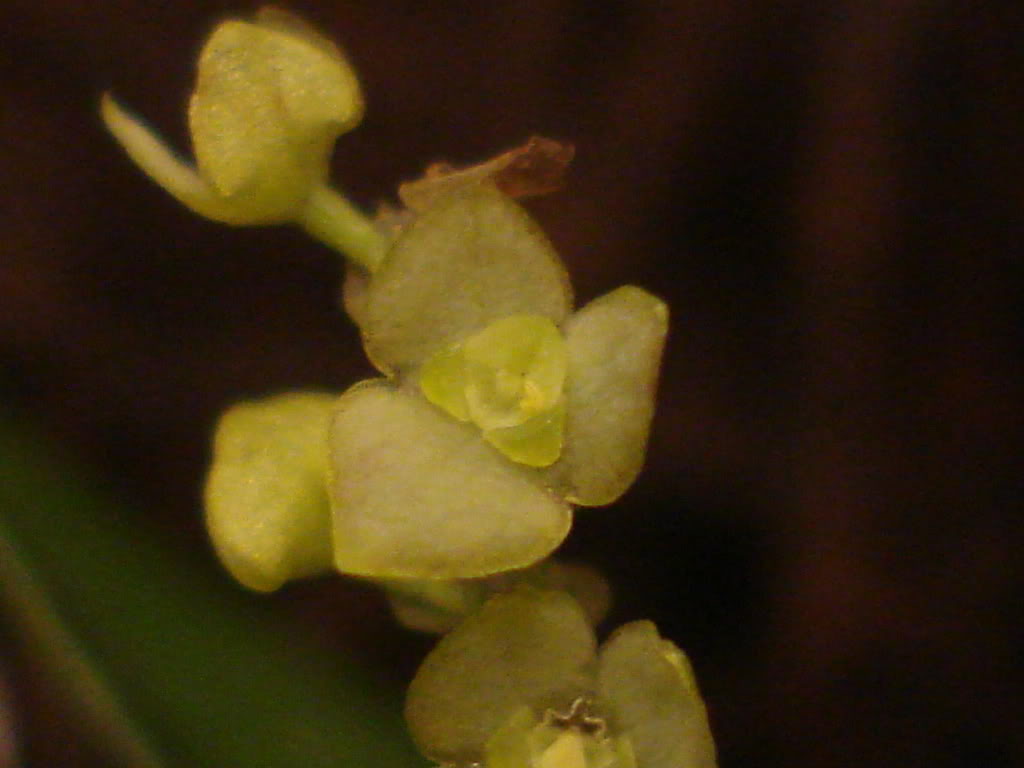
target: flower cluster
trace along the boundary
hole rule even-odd
[[[182,161],[108,96],[101,107],[108,126],[133,159],[156,181],[200,215],[233,225],[297,223],[350,258],[343,299],[378,375],[341,393],[297,392],[233,406],[217,425],[204,499],[209,533],[223,564],[242,584],[262,592],[329,569],[376,580],[391,593],[397,616],[424,628],[447,632],[411,686],[406,714],[423,752],[445,763],[486,763],[493,768],[700,768],[715,763],[704,711],[685,657],[644,621],[622,627],[598,652],[591,627],[608,605],[603,580],[546,560],[570,530],[574,507],[609,504],[627,490],[643,463],[668,315],[665,303],[640,288],[625,285],[575,309],[567,271],[543,233],[511,196],[545,189],[569,157],[559,145],[541,140],[466,171],[437,170],[399,190],[406,208],[370,221],[328,185],[329,156],[335,139],[361,119],[362,99],[356,78],[339,49],[297,18],[266,8],[252,21],[225,21],[204,46],[188,114],[197,166]]]
[[[206,496],[209,525],[217,550],[239,580],[257,589],[274,589],[287,579],[333,567],[345,573],[380,578],[471,578],[529,566],[551,553],[569,532],[572,505],[608,504],[628,488],[642,464],[666,322],[665,305],[639,288],[624,286],[573,312],[565,274],[551,247],[521,209],[486,182],[457,190],[418,217],[396,238],[379,270],[370,276],[355,311],[369,356],[385,376],[358,383],[338,398],[312,393],[285,395],[231,409],[219,424]],[[330,554],[308,541],[334,539]]]

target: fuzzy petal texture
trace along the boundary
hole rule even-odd
[[[636,621],[619,628],[601,648],[598,671],[598,708],[609,716],[611,729],[628,736],[634,749],[638,768],[713,768],[716,764],[715,748],[708,723],[706,711],[688,661],[682,651],[668,641],[661,638],[654,624],[648,621]]]
[[[200,54],[196,87],[189,106],[189,119],[197,162],[200,173],[217,192],[245,212],[251,223],[274,223],[297,219],[312,188],[326,178],[328,157],[335,138],[360,120],[364,106],[354,72],[334,46],[282,11],[265,11],[256,23],[230,19],[217,27]]]
[[[597,506],[612,503],[633,483],[644,462],[648,435],[655,404],[658,373],[668,325],[668,311],[664,302],[635,286],[623,286],[589,303],[570,318],[565,327],[569,359],[569,370],[566,388],[567,411],[562,457],[545,473],[547,481],[571,502],[586,506]]]
[[[234,406],[222,415],[214,436],[214,457],[205,488],[206,522],[212,541],[223,564],[240,583],[254,590],[271,591],[281,586],[285,581],[331,570],[330,513],[326,489],[327,459],[327,429],[336,395],[309,392],[288,394]]]
[[[359,313],[366,350],[372,361],[385,373],[409,371],[440,350],[462,340],[496,320],[519,313],[546,316],[558,326],[571,311],[571,291],[566,271],[547,239],[525,212],[487,181],[458,188],[416,219],[395,243],[379,271],[374,274]]]
[[[566,536],[571,524],[571,509],[565,502],[546,491],[529,469],[515,465],[483,441],[477,427],[456,421],[413,391],[399,389],[384,380],[374,380],[354,386],[337,403],[330,432],[331,471],[330,490],[334,521],[335,566],[342,572],[381,578],[470,578],[530,565],[548,555]]]
[[[563,593],[522,588],[494,597],[438,643],[424,661],[408,690],[405,712],[412,736],[426,756],[443,763],[463,764],[481,760],[486,743],[497,730],[526,705],[540,712],[556,700],[564,704],[584,688],[585,671],[595,658],[595,638],[584,613],[572,598]]]

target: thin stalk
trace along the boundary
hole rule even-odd
[[[356,208],[349,200],[327,185],[322,185],[314,189],[300,223],[310,235],[351,259],[370,272],[374,272],[383,260],[387,250],[387,238],[377,229],[372,220]]]

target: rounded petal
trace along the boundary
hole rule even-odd
[[[569,370],[566,385],[567,414],[562,457],[547,472],[548,481],[574,503],[589,506],[606,505],[618,498],[633,482],[643,465],[650,424],[654,408],[659,367],[667,330],[668,312],[665,303],[640,288],[624,286],[589,303],[569,319],[565,327],[569,359]]]
[[[306,392],[282,395],[262,401],[235,405],[222,415],[215,432],[213,461],[205,486],[206,525],[218,555],[231,574],[245,586],[261,591],[275,590],[288,580],[331,570],[330,515],[326,486],[327,464],[327,429],[336,395]]]
[[[414,392],[398,389],[380,379],[358,385],[347,392],[337,404],[330,431],[332,477],[330,487],[334,521],[335,564],[342,572],[384,578],[469,578],[529,565],[545,557],[565,538],[571,524],[570,507],[545,490],[534,473],[511,462],[483,441],[476,426],[459,423]]]
[[[399,623],[408,628],[435,634],[444,634],[449,632],[493,595],[526,587],[567,592],[579,604],[593,627],[605,619],[611,604],[611,590],[606,580],[595,568],[577,563],[565,563],[549,558],[528,568],[502,572],[489,577],[469,579],[435,580],[377,579],[372,581],[383,589]]]
[[[421,391],[429,401],[460,421],[469,421],[471,416],[466,397],[466,360],[461,346],[456,345],[441,350],[429,358],[418,371],[418,380]]]
[[[482,608],[445,636],[425,659],[409,688],[404,712],[414,739],[426,756],[443,763],[459,764],[480,761],[487,740],[525,706],[541,712],[546,706],[562,706],[585,688],[585,671],[595,658],[595,638],[586,618],[574,600],[564,593],[523,588],[491,598]]]
[[[484,431],[483,436],[486,441],[493,445],[511,460],[532,467],[547,467],[558,459],[562,450],[565,416],[564,402],[559,402],[555,406],[517,426],[498,428]]]
[[[363,338],[370,358],[385,372],[413,368],[444,347],[460,341],[494,321],[513,314],[537,314],[560,324],[571,309],[571,294],[566,271],[544,235],[521,208],[487,182],[458,188],[416,219],[398,239],[378,272],[374,273],[361,314]]]
[[[704,704],[699,694],[690,664],[681,650],[660,637],[654,624],[648,621],[638,621],[620,627],[603,645],[599,655],[597,707],[609,717],[611,729],[629,737],[635,754],[638,768],[713,768],[716,764],[715,749]]]
[[[560,562],[552,559],[547,562],[546,572],[538,574],[539,581],[535,582],[539,586],[565,591],[574,597],[586,614],[592,626],[596,626],[607,616],[612,600],[611,587],[601,573],[596,568],[579,563]]]
[[[294,136],[298,140],[314,140],[334,137],[356,126],[363,117],[364,101],[356,73],[338,46],[301,18],[279,8],[265,6],[257,12],[257,25],[272,33],[267,48],[267,56],[278,77],[277,87]]]
[[[531,738],[543,724],[541,716],[528,706],[522,706],[496,730],[491,735],[484,747],[484,758],[482,762],[488,768],[533,768],[535,756]]]
[[[597,569],[581,563],[563,562],[555,558],[550,558],[527,569],[498,574],[486,580],[487,587],[495,592],[509,591],[523,585],[540,589],[567,592],[580,605],[593,627],[599,624],[606,616],[611,605],[611,590],[606,580]]]
[[[489,594],[487,580],[479,579],[426,580],[395,579],[379,579],[373,581],[384,590],[397,621],[407,628],[434,634],[443,634],[454,628],[469,614],[479,609]]]

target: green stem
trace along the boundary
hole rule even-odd
[[[13,619],[24,644],[26,654],[44,663],[45,670],[73,708],[76,715],[81,715],[95,730],[101,745],[109,748],[113,756],[136,768],[158,768],[164,764],[151,745],[140,732],[139,725],[129,717],[107,681],[94,668],[94,662],[65,628],[49,604],[41,588],[6,537],[6,532],[0,529],[0,603]]]
[[[308,233],[333,249],[340,252],[370,272],[376,271],[387,252],[387,239],[376,227],[372,221],[343,196],[325,184],[314,189],[300,223]]]

